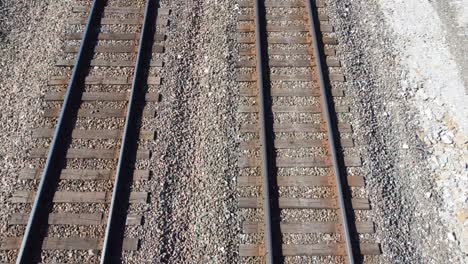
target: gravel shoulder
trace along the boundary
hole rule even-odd
[[[0,173],[0,232],[2,236],[10,234],[7,225],[9,217],[18,208],[8,202],[8,200],[13,192],[25,188],[25,182],[21,183],[17,179],[20,170],[24,167],[29,165],[28,154],[34,142],[31,136],[32,129],[40,126],[44,120],[41,111],[42,100],[37,100],[43,96],[47,88],[47,79],[53,71],[55,61],[58,57],[62,44],[60,40],[64,31],[66,14],[70,12],[70,1],[2,1],[0,28],[1,32],[0,43],[0,94],[1,98],[0,115]],[[0,257],[0,261],[12,260],[2,253]]]
[[[444,11],[439,0],[432,3],[425,1],[367,2],[345,1],[329,1],[329,11],[332,16],[330,21],[337,29],[340,56],[347,79],[347,92],[353,99],[352,107],[357,136],[367,171],[366,182],[385,262],[392,263],[466,263],[467,259],[467,178],[466,164],[467,150],[467,114],[465,89],[462,72],[467,63],[456,55],[464,49],[451,40],[457,37],[453,34],[467,26],[458,26],[455,31],[446,30],[448,14]]]

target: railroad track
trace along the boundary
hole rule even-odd
[[[94,0],[91,6],[73,7],[74,17],[69,19],[70,27],[79,31],[66,34],[64,51],[67,59],[58,60],[56,65],[65,73],[59,76],[51,76],[48,84],[52,90],[43,97],[49,106],[43,111],[50,125],[57,119],[55,129],[48,127],[35,129],[31,135],[48,148],[37,148],[30,150],[31,168],[22,170],[19,179],[28,182],[24,189],[14,193],[9,202],[19,210],[10,217],[9,224],[16,236],[2,237],[0,248],[8,257],[7,262],[26,263],[40,262],[45,263],[119,263],[126,252],[138,250],[139,238],[126,237],[125,226],[137,226],[142,224],[142,215],[132,213],[132,207],[147,203],[149,195],[146,191],[133,191],[132,182],[148,179],[150,173],[145,162],[150,156],[150,151],[141,146],[154,138],[155,132],[143,129],[143,122],[155,116],[155,106],[161,96],[155,91],[161,80],[156,74],[163,65],[161,55],[164,51],[164,27],[168,24],[169,10],[158,7],[157,1],[147,0],[143,7],[135,1],[134,6],[112,6],[112,1]],[[36,190],[27,189],[38,182]]]
[[[243,123],[241,127],[242,139],[240,146],[242,153],[239,159],[241,174],[238,178],[239,194],[239,207],[244,208],[242,229],[245,234],[239,249],[240,256],[248,262],[262,258],[268,263],[314,263],[321,259],[327,263],[355,263],[362,260],[364,255],[380,255],[380,246],[375,243],[360,243],[359,234],[374,233],[373,223],[368,221],[355,221],[355,211],[371,209],[367,198],[351,195],[350,187],[357,189],[364,187],[363,175],[353,174],[353,167],[361,167],[361,158],[353,152],[352,127],[341,116],[350,111],[339,84],[346,81],[340,70],[340,61],[335,57],[337,40],[330,34],[334,29],[329,25],[323,1],[303,0],[241,0],[240,5],[241,10],[238,27],[238,41],[241,45],[238,65],[241,100],[240,110]]]

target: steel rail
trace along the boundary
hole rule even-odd
[[[157,13],[156,4],[156,0],[147,0],[146,3],[142,29],[140,33],[140,39],[137,57],[133,75],[132,85],[122,139],[114,185],[109,213],[101,255],[101,264],[110,263],[114,263],[112,257],[112,251],[111,244],[113,240],[115,230],[118,228],[116,218],[118,217],[119,211],[118,206],[120,206],[119,196],[122,189],[127,186],[122,186],[122,183],[126,174],[128,159],[128,153],[134,143],[134,136],[130,130],[136,126],[138,106],[137,103],[138,95],[143,94],[142,76],[143,60],[148,58],[143,58],[142,52],[146,43],[145,38],[150,30],[150,10],[153,6]],[[154,17],[158,16],[155,12]]]
[[[264,239],[266,254],[266,263],[270,264],[274,264],[273,240],[270,197],[270,168],[268,146],[266,120],[265,97],[265,91],[263,69],[263,55],[261,27],[262,24],[260,18],[261,14],[260,3],[261,0],[256,0],[255,2],[256,50],[256,55],[257,63],[256,67],[257,77],[257,83],[259,102],[259,106],[260,130],[260,135],[262,159],[263,194],[264,198],[264,223],[265,221]]]
[[[322,108],[326,120],[328,139],[329,137],[329,148],[331,153],[338,197],[340,209],[340,213],[343,224],[343,234],[345,238],[347,255],[348,255],[348,264],[354,264],[355,260],[348,221],[342,183],[341,178],[341,173],[338,160],[336,147],[335,145],[336,133],[334,128],[332,122],[328,100],[328,95],[324,78],[324,74],[319,46],[317,28],[315,17],[316,15],[313,8],[314,0],[306,0],[309,18],[310,28],[310,35],[311,33],[314,49],[314,53],[319,80],[320,89],[322,97]]]
[[[91,6],[85,29],[77,56],[67,88],[63,103],[57,123],[45,165],[27,224],[16,261],[17,264],[34,262],[33,257],[35,253],[35,249],[41,241],[41,230],[44,223],[44,214],[48,214],[49,205],[52,201],[52,196],[54,181],[57,180],[57,174],[64,156],[63,154],[67,140],[67,135],[70,131],[69,127],[75,104],[80,99],[82,91],[79,86],[85,73],[85,69],[87,57],[92,49],[90,47],[93,40],[93,27],[97,22],[97,18],[103,7],[104,1],[100,0],[94,0]]]

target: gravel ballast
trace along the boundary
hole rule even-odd
[[[18,205],[11,204],[8,200],[14,191],[27,188],[27,183],[16,180],[21,169],[29,165],[28,154],[34,142],[31,136],[32,129],[40,126],[43,121],[41,110],[42,100],[38,100],[47,90],[47,79],[52,73],[55,61],[61,49],[61,39],[65,30],[65,21],[71,10],[70,1],[2,1],[1,11],[0,66],[0,88],[1,102],[0,125],[0,176],[1,180],[0,197],[0,232],[3,237],[14,234],[16,229],[8,230],[8,220],[12,213],[18,212]],[[12,261],[15,257],[6,255],[13,252],[1,251],[0,256],[0,261]]]
[[[466,62],[462,36],[467,24],[462,12],[453,9],[467,0],[435,1],[380,1],[326,0],[328,13],[339,42],[337,50],[347,82],[339,86],[345,89],[345,102],[352,111],[343,118],[353,124],[356,147],[350,151],[361,154],[364,166],[356,172],[366,177],[366,190],[352,190],[356,196],[370,197],[372,212],[356,215],[358,219],[372,219],[376,224],[376,236],[360,238],[382,244],[382,256],[366,259],[365,263],[468,263],[467,125]],[[261,210],[247,210],[241,214],[237,206],[236,176],[259,175],[259,170],[240,171],[237,164],[239,153],[239,127],[244,120],[239,115],[237,107],[246,99],[239,96],[235,65],[238,60],[237,28],[238,0],[201,0],[175,1],[161,0],[160,6],[171,10],[170,23],[166,30],[165,53],[156,55],[164,60],[164,67],[158,73],[164,80],[155,90],[162,95],[161,103],[148,105],[157,109],[157,118],[144,120],[143,129],[157,131],[156,139],[141,144],[152,152],[151,159],[136,166],[153,171],[150,179],[134,183],[133,190],[150,192],[148,204],[130,207],[131,212],[143,214],[142,226],[127,227],[126,236],[141,239],[139,251],[124,252],[123,263],[244,263],[237,254],[240,241],[257,243],[262,237],[247,237],[241,233],[241,219],[262,219]],[[23,227],[7,227],[8,220],[12,213],[23,211],[30,206],[11,204],[8,200],[16,190],[36,189],[36,183],[17,180],[20,169],[43,164],[28,158],[32,147],[49,145],[49,141],[32,139],[31,133],[34,128],[54,125],[54,119],[43,119],[43,95],[54,88],[46,86],[49,76],[70,71],[54,67],[56,60],[65,57],[62,51],[64,33],[70,30],[66,22],[78,1],[20,1],[0,2],[0,95],[2,99],[0,110],[0,228],[1,238],[22,234]],[[287,220],[336,218],[335,212],[328,211],[321,214],[286,212],[281,216]],[[111,187],[109,182],[75,185],[64,182],[59,188],[87,191]],[[121,126],[121,121],[111,122],[82,122],[81,127],[102,129]],[[0,262],[14,262],[14,251],[1,251]],[[82,259],[97,260],[98,251],[80,252]],[[69,252],[54,252],[52,260],[71,258]],[[131,6],[131,0],[108,1],[114,6]],[[244,194],[261,194],[259,188],[250,188]],[[288,236],[287,241],[303,241],[303,236]],[[302,193],[303,189],[284,189],[280,192]],[[304,193],[304,197],[322,196],[318,188],[316,193]],[[103,211],[105,209],[84,206],[83,210]],[[275,103],[305,103],[278,99]],[[283,121],[305,119],[279,116]],[[59,227],[53,227],[51,233],[65,232]],[[102,226],[89,234],[103,233]],[[77,146],[96,143],[76,141]],[[115,142],[109,141],[104,145],[110,149]],[[119,69],[120,74],[128,73],[128,69]],[[297,153],[282,151],[287,156]]]
[[[442,31],[443,26],[434,7],[428,1],[397,1],[393,3],[382,1],[371,2],[341,1],[328,1],[331,24],[335,26],[339,42],[338,51],[347,80],[346,93],[352,97],[353,125],[358,136],[356,143],[360,147],[367,170],[366,183],[369,192],[379,239],[382,245],[383,254],[385,263],[466,263],[466,220],[467,179],[466,170],[466,97],[459,71],[463,67],[454,60],[447,41],[452,33]]]

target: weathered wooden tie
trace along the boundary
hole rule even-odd
[[[42,245],[42,250],[98,250],[102,248],[102,239],[98,238],[76,238],[72,237],[68,238],[46,237]],[[23,237],[11,237],[0,240],[0,250],[15,250],[19,248]],[[122,249],[126,251],[134,251],[138,249],[139,241],[138,239],[128,238],[124,238],[122,246]]]
[[[115,176],[115,171],[113,170],[101,169],[103,170],[85,169],[63,169],[60,174],[60,179],[63,180],[112,180]],[[37,180],[41,178],[42,169],[22,169],[19,175],[19,179],[26,180]],[[132,177],[134,181],[141,180],[145,180],[149,179],[150,171],[148,170],[135,170]]]
[[[112,192],[84,192],[62,191],[57,191],[54,195],[53,202],[56,203],[110,203]],[[9,201],[12,203],[32,203],[37,193],[33,191],[15,191]],[[130,192],[129,203],[132,204],[142,204],[147,203],[148,197],[148,192]]]
[[[288,244],[284,244],[281,246],[282,250],[281,255],[284,256],[342,256],[346,255],[345,244],[327,243],[328,244],[322,243],[324,244],[306,244],[302,245]],[[245,257],[259,257],[265,255],[263,247],[259,245],[243,244],[239,248],[239,255]],[[361,255],[378,255],[381,253],[379,244],[373,243],[361,243],[360,245]],[[280,255],[279,252],[275,252],[275,254]]]
[[[122,76],[87,76],[85,79],[85,85],[131,85],[132,81],[132,77]],[[51,76],[47,84],[53,86],[58,85],[67,85],[69,81],[69,76]],[[152,85],[158,85],[162,82],[160,77],[148,77],[147,84]]]

